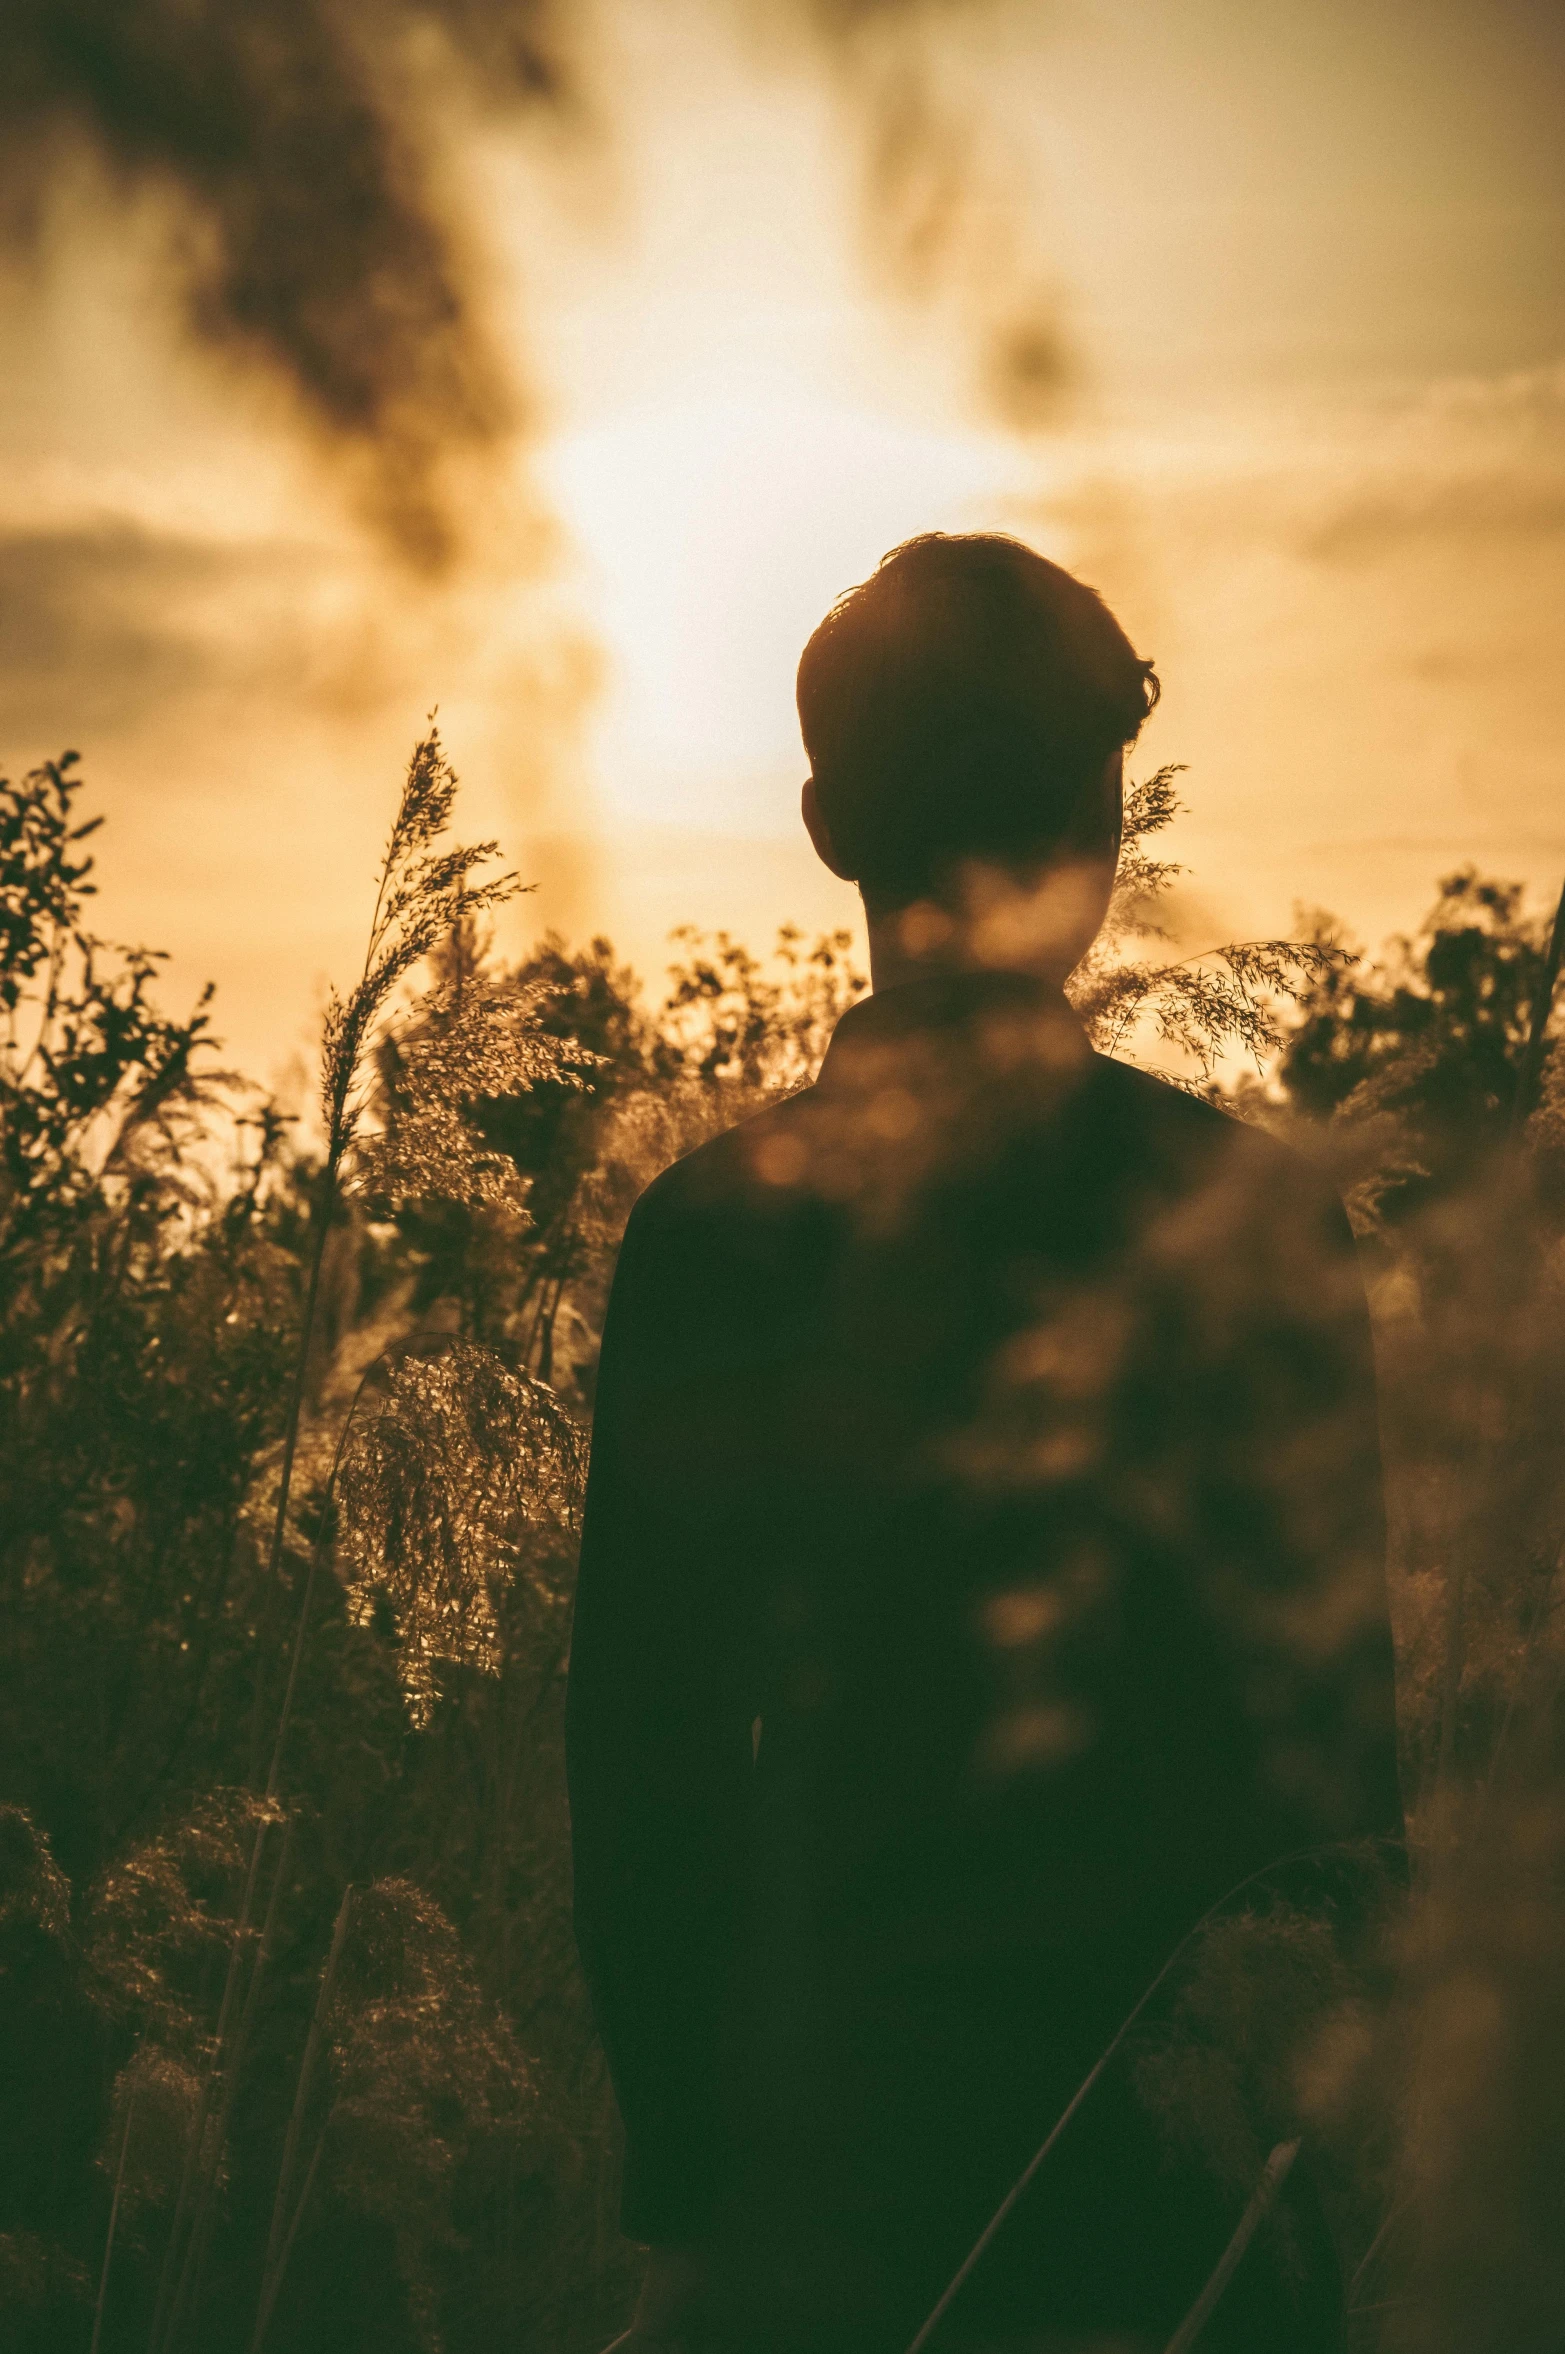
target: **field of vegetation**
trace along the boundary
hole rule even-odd
[[[649,1177],[710,1132],[811,1075],[837,1016],[862,987],[846,939],[783,935],[772,955],[685,935],[660,1003],[597,941],[498,960],[489,915],[514,886],[451,834],[456,784],[433,733],[416,749],[394,813],[361,976],[327,1012],[318,1114],[298,1123],[220,1063],[210,1007],[168,1012],[155,959],[94,936],[87,800],[72,757],[0,786],[0,1646],[0,2314],[15,2354],[595,2351],[625,2325],[639,2258],[618,2236],[616,2120],[572,1948],[561,1726],[573,1565],[602,1311],[623,1219]],[[1320,918],[1303,937],[1174,962],[1156,927],[1172,871],[1149,850],[1178,808],[1169,770],[1135,790],[1114,917],[1073,991],[1098,1044],[1169,1065],[1332,1165],[1360,1230],[1383,1376],[1413,1904],[1373,1968],[1352,1976],[1291,1930],[1217,1941],[1176,1998],[1168,2065],[1190,2132],[1243,2181],[1290,2126],[1315,2138],[1336,2187],[1363,2345],[1473,2354],[1556,2343],[1565,2296],[1565,1852],[1560,1417],[1565,1400],[1565,1061],[1545,1033],[1559,942],[1510,885],[1452,876],[1419,934],[1366,959]]]

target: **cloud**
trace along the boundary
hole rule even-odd
[[[1322,564],[1360,564],[1423,548],[1487,548],[1519,554],[1565,536],[1565,363],[1487,378],[1467,377],[1434,383],[1381,428],[1378,451],[1359,464],[1354,479],[1299,532],[1299,551]]]
[[[971,396],[1003,427],[1022,436],[1058,425],[1080,385],[1079,360],[1065,323],[1063,296],[1040,248],[1041,204],[1022,145],[1006,131],[993,98],[993,60],[975,31],[997,12],[983,0],[809,0],[807,13],[840,68],[862,139],[864,211],[872,262],[896,290],[930,312],[942,330],[957,333],[969,356]],[[951,36],[959,25],[967,37],[958,45]]]
[[[1428,419],[1460,422],[1466,426],[1518,428],[1553,445],[1565,423],[1565,364],[1565,359],[1548,365],[1491,376],[1473,375],[1444,379],[1429,387],[1419,406]]]
[[[1509,473],[1432,483],[1417,483],[1352,497],[1303,534],[1302,552],[1324,563],[1370,560],[1421,541],[1469,542],[1473,539],[1539,541],[1565,535],[1565,480],[1545,485]]]
[[[452,195],[454,92],[472,108],[528,108],[571,123],[587,118],[579,59],[587,20],[558,0],[11,0],[0,12],[0,252],[37,255],[54,191],[86,149],[120,192],[173,199],[172,251],[193,333],[286,383],[304,420],[331,443],[386,536],[418,565],[436,570],[461,543],[456,461],[493,450],[529,420],[526,394],[490,332],[491,294],[475,261],[476,240]],[[867,188],[878,248],[904,272],[967,288],[979,386],[1013,425],[1038,422],[1067,381],[1064,347],[1047,295],[1011,259],[996,263],[993,158],[980,169],[973,126],[943,100],[940,31],[948,19],[984,13],[974,0],[771,0],[844,64],[867,135]],[[757,0],[722,0],[729,13],[747,15]]]
[[[12,751],[67,692],[81,734],[186,693],[203,681],[211,665],[208,650],[161,619],[170,604],[220,584],[225,569],[213,550],[190,541],[158,537],[130,524],[110,522],[67,529],[12,532],[0,537],[0,712]]]
[[[176,244],[192,327],[201,338],[270,367],[290,385],[309,421],[355,459],[378,518],[406,555],[432,566],[451,552],[452,522],[439,477],[450,454],[492,447],[518,421],[519,395],[488,339],[468,262],[437,186],[429,112],[442,63],[463,69],[489,99],[566,106],[570,95],[553,9],[538,0],[242,0],[13,0],[0,14],[0,231],[13,253],[37,250],[52,185],[85,143],[122,187],[173,194],[182,228]]]
[[[60,730],[81,745],[174,713],[183,728],[198,697],[285,696],[295,705],[331,710],[370,704],[384,691],[392,666],[387,648],[358,605],[345,605],[315,549],[281,541],[239,545],[157,530],[121,518],[104,518],[60,526],[0,529],[0,753],[26,762],[61,749]]]

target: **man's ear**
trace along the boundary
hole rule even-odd
[[[819,801],[815,780],[812,773],[804,782],[801,795],[801,810],[805,826],[817,854],[830,871],[846,882],[857,880],[841,861]]]

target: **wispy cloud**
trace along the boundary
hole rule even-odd
[[[1532,543],[1559,540],[1565,533],[1565,364],[1488,378],[1466,377],[1433,385],[1394,417],[1378,448],[1366,451],[1338,497],[1301,535],[1302,551],[1321,562],[1367,562],[1421,543]]]
[[[461,228],[443,187],[432,136],[431,97],[461,72],[489,98],[564,107],[571,94],[557,12],[542,0],[246,0],[243,6],[190,7],[176,0],[22,0],[0,12],[0,230],[13,253],[39,251],[52,186],[87,148],[122,190],[173,198],[172,248],[194,332],[274,371],[295,393],[302,416],[351,458],[378,519],[406,554],[429,566],[451,552],[453,522],[440,478],[451,453],[491,447],[517,424],[523,396],[488,333]]]
[[[299,541],[219,541],[108,515],[49,526],[0,527],[0,747],[8,759],[31,759],[59,750],[62,733],[87,746],[159,722],[187,727],[193,705],[218,696],[228,708],[249,701],[344,712],[366,708],[386,694],[394,669],[384,631],[373,625],[363,596],[343,595],[321,552]]]

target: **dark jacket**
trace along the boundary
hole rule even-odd
[[[644,2240],[719,2235],[750,2202],[803,2217],[983,2216],[1178,1938],[1233,1884],[1295,1849],[1400,1829],[1371,1338],[1349,1228],[1333,1189],[1278,1143],[1169,1085],[1091,1053],[1063,1002],[1013,975],[921,982],[866,1000],[842,1020],[816,1085],[689,1155],[647,1189],[626,1231],[605,1328],[570,1676],[568,1738],[578,1938],[628,2135],[623,2228]]]

